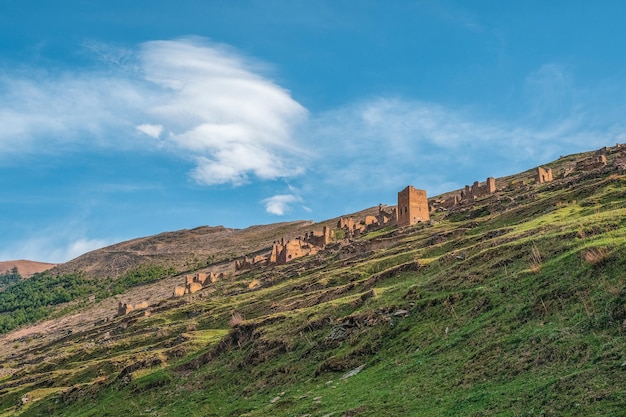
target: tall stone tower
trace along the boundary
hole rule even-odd
[[[409,226],[419,222],[429,221],[429,209],[426,191],[416,189],[410,185],[398,193],[398,204],[397,209],[398,227]]]

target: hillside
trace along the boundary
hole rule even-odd
[[[28,278],[37,273],[46,271],[56,266],[56,264],[46,263],[27,260],[13,260],[11,261],[4,261],[0,262],[0,274],[6,273],[12,270],[13,268],[17,268],[18,273],[24,278]]]
[[[540,184],[533,182],[533,170],[496,180],[498,191],[490,195],[431,213],[431,221],[406,228],[386,227],[350,240],[335,242],[316,254],[296,259],[284,265],[259,267],[226,276],[195,293],[172,299],[170,289],[184,281],[184,273],[222,268],[235,256],[267,251],[273,239],[322,226],[308,223],[270,225],[237,231],[221,228],[202,228],[130,241],[89,254],[56,269],[58,273],[83,269],[101,276],[113,276],[118,270],[108,264],[130,254],[159,263],[173,262],[179,272],[103,300],[78,299],[57,309],[57,318],[0,336],[0,415],[42,416],[47,415],[98,416],[110,415],[181,416],[451,416],[529,415],[623,416],[626,394],[623,380],[626,369],[626,178],[621,147],[604,150],[607,166],[576,168],[594,153],[571,155],[544,166],[553,169],[555,180]],[[117,301],[138,302],[148,299],[150,308],[115,317]],[[213,249],[206,242],[220,242]]]
[[[310,231],[312,227],[335,226],[339,217],[315,224],[313,221],[297,221],[253,226],[243,229],[203,226],[192,229],[161,233],[157,235],[134,239],[89,252],[75,259],[56,267],[50,272],[54,274],[66,274],[82,271],[92,278],[118,277],[129,271],[142,265],[169,265],[180,271],[186,271],[221,263],[227,263],[243,256],[263,252],[268,252],[271,248],[273,241],[282,237],[293,238]],[[351,215],[361,217],[376,212],[377,208],[373,207]]]

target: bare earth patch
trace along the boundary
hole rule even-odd
[[[0,274],[10,272],[13,268],[17,268],[18,272],[22,277],[26,278],[30,277],[36,273],[43,272],[57,266],[57,264],[46,263],[27,260],[12,260],[10,261],[4,261],[0,262]]]

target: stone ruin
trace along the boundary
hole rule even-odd
[[[335,238],[334,233],[330,228],[324,226],[322,232],[312,232],[305,233],[304,237],[299,236],[295,239],[287,241],[283,238],[279,241],[273,243],[270,255],[266,258],[265,265],[282,265],[296,258],[308,255],[313,255],[330,243]]]
[[[594,169],[601,168],[607,165],[607,160],[606,155],[602,154],[598,154],[594,156],[577,162],[575,166],[575,171],[589,171]]]
[[[426,191],[416,189],[410,185],[398,193],[397,218],[397,223],[398,227],[406,227],[421,222],[429,221],[430,211]]]
[[[264,256],[258,255],[251,259],[247,255],[239,260],[235,261],[235,271],[242,271],[264,266],[285,264],[291,260],[302,256],[315,254],[322,249],[334,239],[334,231],[325,226],[321,232],[317,232],[313,231],[305,233],[304,237],[300,236],[292,240],[281,239],[273,242],[272,249],[268,256]]]
[[[537,184],[541,184],[547,182],[553,181],[553,176],[552,169],[548,168],[549,169],[546,169],[542,167],[537,167],[537,170],[535,174],[535,181]]]
[[[623,171],[624,170],[626,170],[626,157],[619,157],[614,159],[613,163],[616,168]]]
[[[474,200],[478,198],[487,196],[496,192],[496,182],[494,177],[488,177],[485,183],[480,183],[476,180],[472,186],[465,185],[465,189],[461,191],[461,200]]]
[[[328,227],[324,226],[322,232],[318,232],[310,231],[309,233],[305,233],[303,241],[313,246],[322,248],[329,244],[334,238],[334,232]]]
[[[460,193],[457,192],[453,193],[447,197],[433,200],[431,210],[433,211],[438,211],[449,210],[456,206],[467,202],[471,202],[479,198],[491,195],[497,191],[496,182],[495,178],[489,176],[484,183],[477,182],[476,180],[472,186],[466,185]]]
[[[235,271],[245,270],[249,270],[266,263],[267,258],[259,255],[254,257],[250,259],[245,255],[243,259],[235,261]]]
[[[267,265],[282,265],[294,259],[307,255],[312,255],[318,252],[323,246],[319,247],[300,238],[295,238],[297,239],[289,240],[281,239],[280,241],[274,242],[271,253],[267,261]]]
[[[198,291],[207,286],[211,283],[214,283],[224,278],[224,274],[222,273],[217,274],[212,271],[208,273],[197,273],[194,275],[185,275],[185,286],[183,287],[177,286],[175,287],[172,295],[174,298],[181,297],[188,294],[192,294]]]
[[[202,289],[203,287],[203,285],[201,283],[197,282],[192,282],[185,285],[185,293],[188,294],[192,294]]]
[[[577,165],[580,169],[586,171],[604,167],[608,165],[607,155],[612,155],[611,165],[618,170],[622,171],[626,170],[626,144],[617,143],[614,147],[604,147],[596,151],[594,157],[579,162]]]
[[[342,230],[344,233],[344,238],[354,238],[359,237],[361,233],[365,231],[367,227],[363,222],[363,224],[352,217],[341,217],[337,224],[337,228]]]
[[[133,306],[132,304],[128,303],[122,303],[121,300],[118,304],[118,310],[117,314],[118,316],[122,316],[126,315],[132,311],[144,310],[149,307],[149,305],[147,301],[142,302]]]
[[[294,239],[286,240],[282,237],[279,241],[274,241],[269,256],[256,256],[251,259],[247,256],[235,262],[235,271],[243,271],[263,266],[278,265],[283,265],[294,259],[304,256],[316,254],[330,243],[336,239],[334,231],[325,225],[322,231],[311,231]],[[359,237],[363,232],[378,229],[376,228],[397,224],[397,211],[396,207],[388,208],[379,203],[377,215],[368,215],[360,222],[351,217],[341,217],[336,227],[344,232],[343,239]]]
[[[450,196],[444,199],[444,198],[437,199],[433,201],[432,208],[434,210],[447,210],[452,208],[456,206],[461,203],[461,198],[459,194],[455,193]]]
[[[383,227],[397,224],[397,209],[394,207],[388,209],[379,203],[377,215],[367,215],[364,220],[358,221],[351,217],[341,217],[337,224],[337,229],[341,229],[344,233],[344,238],[356,238],[366,231],[374,230]]]

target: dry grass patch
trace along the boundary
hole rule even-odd
[[[537,273],[541,271],[542,263],[542,258],[538,248],[537,247],[535,243],[533,243],[531,251],[530,272]]]
[[[581,257],[583,261],[591,265],[595,265],[602,262],[606,259],[610,252],[607,248],[592,248],[581,251]]]
[[[231,318],[229,321],[229,325],[232,327],[238,326],[239,325],[245,321],[245,319],[243,315],[237,312],[233,312],[235,313],[232,313]]]

